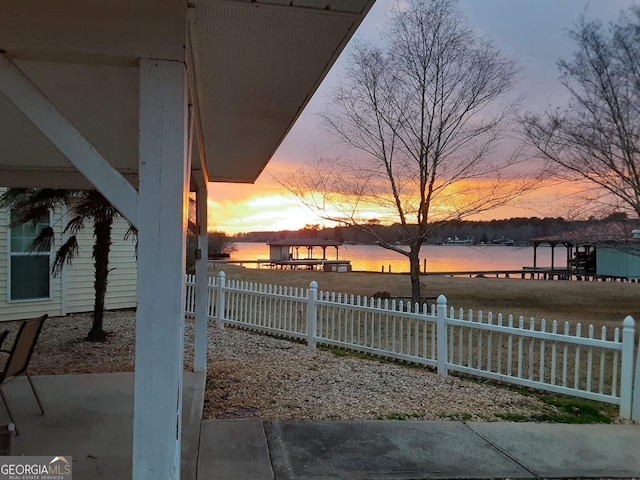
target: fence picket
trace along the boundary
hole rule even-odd
[[[467,366],[472,368],[473,364],[473,328],[468,328],[468,335],[467,358]],[[467,321],[471,324],[474,320],[474,312],[470,309],[468,312],[468,316]],[[463,319],[462,309],[460,319]]]
[[[317,325],[317,309],[316,305],[318,300],[318,284],[313,280],[308,287],[307,294],[307,342],[310,348],[315,349],[316,347]]]
[[[592,392],[592,378],[593,356],[593,347],[588,347],[587,364],[587,370],[586,389],[588,392]],[[593,339],[594,329],[593,325],[589,325],[588,338]]]
[[[483,330],[478,330],[478,334],[477,349],[478,353],[477,357],[477,367],[480,371],[482,369],[483,347]],[[481,309],[478,312],[477,320],[479,324],[483,324],[483,313]]]
[[[599,386],[598,391],[600,394],[604,393],[604,386],[605,368],[606,358],[605,351],[601,350],[600,359],[600,363]],[[603,326],[601,330],[601,340],[606,341],[606,326]]]
[[[577,345],[576,348],[574,364],[575,365],[574,372],[574,389],[579,389],[579,380],[580,380],[579,376],[580,370],[579,366],[580,364],[581,350],[580,345]],[[578,323],[576,327],[576,337],[579,338],[581,337],[581,330],[582,328],[581,323]]]
[[[491,372],[493,364],[493,348],[492,350],[493,331],[489,329],[487,340],[487,370]],[[487,323],[492,326],[493,323],[493,315],[490,311],[487,316]]]
[[[350,343],[354,345],[354,320],[355,310],[351,308],[349,318],[350,316],[350,326],[351,334]],[[351,305],[355,305],[355,297],[351,294],[349,304]]]
[[[400,333],[399,331],[400,339],[399,352],[404,354],[404,324],[405,320],[404,317],[400,319]],[[408,304],[409,306],[410,308],[410,304]]]
[[[513,333],[510,333],[508,340],[508,363],[507,368],[508,372],[507,375],[510,376],[512,375],[513,355]],[[508,326],[511,332],[513,330],[513,315],[510,314],[508,317]]]
[[[613,370],[613,377],[612,394],[614,397],[617,396],[618,390],[618,381],[617,383],[618,375],[618,370],[619,356],[618,351],[614,351]],[[615,327],[614,334],[614,342],[619,343],[620,341],[620,329]]]
[[[225,273],[221,271],[218,276],[218,290],[216,316],[217,318],[218,328],[223,329],[225,324],[225,311],[226,291],[225,293],[226,278]]]
[[[454,344],[455,326],[449,324],[448,329],[448,339],[449,343],[448,350],[448,359],[449,363],[454,363],[455,358],[454,357]],[[432,331],[431,339],[432,341],[432,354],[431,358],[436,358],[435,348],[433,348],[436,337],[436,332]]]
[[[528,379],[531,380],[534,378],[534,352],[535,342],[532,338],[529,342],[529,358]],[[532,316],[530,319],[529,331],[535,331],[535,320]]]
[[[551,384],[556,386],[557,352],[557,341],[553,341],[552,346],[551,374]],[[557,334],[558,323],[557,320],[553,320],[552,325],[552,332],[554,335]]]
[[[544,384],[545,374],[545,341],[543,338],[540,342],[539,353],[539,360],[540,358],[539,367],[539,381]],[[547,328],[546,327],[546,319],[543,318],[541,321],[541,325],[540,330],[546,332]]]
[[[518,364],[517,373],[518,371],[517,377],[522,379],[523,361],[523,347],[524,337],[521,335],[519,335],[518,342]],[[524,329],[524,317],[520,315],[519,320],[519,329],[522,330]]]

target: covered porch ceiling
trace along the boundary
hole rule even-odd
[[[180,478],[184,354],[185,244],[189,187],[197,191],[198,241],[194,370],[205,373],[207,362],[207,181],[253,182],[259,175],[375,0],[71,0],[7,0],[0,3],[0,187],[97,188],[138,230],[136,345],[133,430],[132,475],[136,480]]]
[[[136,187],[138,181],[139,137],[139,58],[186,62],[189,79],[189,97],[193,115],[195,136],[193,170],[201,170],[208,181],[251,182],[256,180],[373,4],[375,0],[202,0],[189,2],[172,0],[67,0],[61,3],[38,0],[9,0],[0,4],[0,50],[119,173]],[[90,184],[47,137],[0,92],[0,186],[90,188]]]

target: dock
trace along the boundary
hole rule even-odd
[[[328,272],[351,272],[351,264],[349,260],[308,259],[298,259],[296,260],[263,260],[263,265],[273,268],[288,269],[294,270],[298,269],[311,270],[318,270]]]
[[[524,267],[519,270],[498,270],[464,271],[427,272],[420,274],[426,276],[454,276],[474,278],[510,278],[533,279],[556,280],[587,281],[599,281],[640,283],[640,278],[632,278],[607,275],[600,275],[592,273],[578,272],[572,270],[535,267]]]
[[[509,278],[553,280],[623,282],[640,283],[640,278],[631,278],[571,271],[572,270],[535,267],[523,267],[522,269],[504,270],[480,270],[421,272],[420,276],[439,276],[481,278]],[[313,270],[329,272],[352,272],[350,260],[305,259],[293,260],[253,259],[249,260],[216,259],[209,262],[217,264],[233,264],[241,266],[245,264],[255,265],[259,268],[302,270]],[[409,275],[406,271],[397,275]],[[381,273],[372,271],[363,273]]]
[[[351,264],[349,260],[308,259],[288,260],[261,259],[253,260],[230,260],[224,259],[222,260],[210,260],[210,262],[218,264],[233,264],[241,266],[245,264],[255,265],[259,268],[285,269],[296,270],[313,270],[329,272],[351,272]]]

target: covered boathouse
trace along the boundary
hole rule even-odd
[[[579,279],[622,280],[640,280],[640,225],[624,222],[612,222],[610,223],[590,225],[584,228],[556,235],[536,238],[531,240],[534,249],[533,268],[529,270],[532,275],[555,277],[575,277]],[[537,256],[538,248],[542,245],[547,245],[551,247],[551,268],[539,268],[537,264]],[[560,259],[556,259],[556,250],[557,246],[563,246],[565,250]]]
[[[270,267],[274,268],[309,269],[319,269],[324,271],[343,272],[347,272],[351,271],[351,265],[349,260],[344,260],[339,258],[339,248],[342,244],[338,241],[317,239],[289,239],[287,240],[273,241],[268,244],[270,253],[268,262]],[[314,249],[321,250],[321,256],[314,255]],[[328,256],[327,249],[336,255]]]

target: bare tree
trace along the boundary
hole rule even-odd
[[[609,209],[627,211],[640,219],[640,7],[635,6],[622,14],[619,21],[606,27],[599,21],[581,17],[570,34],[577,45],[571,60],[559,60],[560,80],[570,95],[568,105],[542,115],[528,113],[522,123],[525,136],[541,156],[555,166],[557,174],[569,180],[586,181],[591,197],[605,202]]]
[[[518,69],[515,62],[504,57],[489,40],[474,34],[454,0],[411,0],[393,10],[387,26],[387,37],[384,47],[358,42],[351,51],[346,79],[335,91],[327,113],[323,116],[324,124],[355,156],[351,158],[321,159],[277,180],[324,218],[359,227],[376,239],[379,245],[409,258],[413,298],[416,302],[420,297],[420,249],[436,226],[502,205],[531,188],[534,182],[525,180],[521,171],[508,168],[516,163],[518,152],[512,151],[505,155],[508,121],[515,109],[515,102],[507,97],[512,88]],[[401,234],[397,244],[378,237],[370,222],[372,218],[388,223],[398,223]]]

